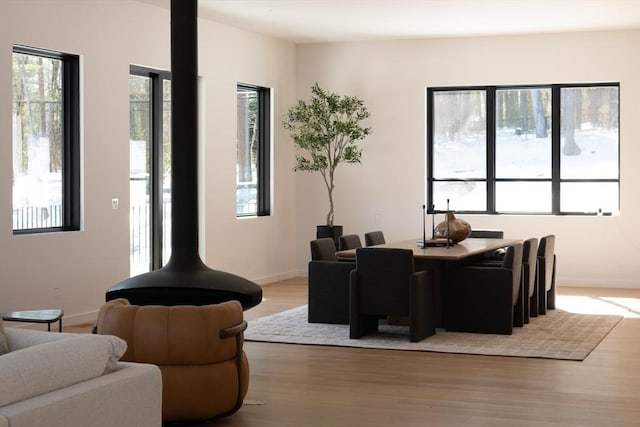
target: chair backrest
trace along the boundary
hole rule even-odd
[[[357,234],[350,234],[348,235],[344,235],[340,236],[339,241],[339,250],[345,250],[361,248],[362,246],[360,238]]]
[[[523,244],[523,269],[526,270],[527,277],[524,279],[528,281],[529,290],[528,297],[530,298],[533,296],[535,288],[535,279],[537,268],[537,252],[538,242],[537,238],[531,238],[526,240]]]
[[[501,230],[479,229],[472,229],[469,238],[489,238],[504,239],[504,232]]]
[[[364,234],[365,240],[365,244],[367,247],[370,246],[378,245],[386,243],[383,232],[381,231],[371,231],[373,232],[368,232]]]
[[[544,263],[544,277],[539,277],[539,280],[544,280],[545,290],[550,290],[553,276],[553,269],[555,245],[555,235],[548,235],[541,238],[540,241],[537,254],[539,263]]]
[[[364,314],[390,314],[409,315],[409,288],[410,278],[414,270],[414,264],[413,251],[408,249],[386,248],[361,248],[356,250],[356,270],[359,292],[358,296],[360,312]]]
[[[311,256],[312,260],[333,261],[338,261],[336,254],[336,248],[334,240],[331,238],[319,238],[321,239],[314,240],[310,242]]]
[[[512,270],[512,304],[515,306],[519,296],[523,254],[523,243],[518,243],[508,247],[501,267]]]

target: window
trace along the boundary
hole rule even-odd
[[[428,154],[427,171],[428,203],[432,211],[453,210],[472,213],[605,214],[617,212],[619,208],[619,83],[600,83],[596,84],[495,87],[427,88],[427,150]]]
[[[161,268],[169,259],[171,252],[171,164],[170,154],[171,134],[171,85],[169,72],[132,66],[130,70],[130,257],[130,273],[135,275]]]
[[[14,234],[80,230],[80,151],[79,56],[21,46],[14,46],[12,59],[13,71],[13,211],[12,218]]]
[[[239,84],[237,88],[237,154],[236,177],[236,213],[237,217],[246,216],[263,216],[270,215],[270,124],[271,120],[270,89],[262,87]]]

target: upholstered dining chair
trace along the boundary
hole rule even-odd
[[[521,292],[524,294],[523,317],[524,324],[530,323],[530,317],[537,317],[538,311],[537,272],[538,274],[537,261],[538,238],[529,238],[523,242],[522,280]]]
[[[532,299],[536,299],[535,307],[537,311],[537,293],[536,289],[537,267],[537,249],[538,241],[535,237],[523,241],[522,256],[522,267],[519,292],[519,301],[514,307],[514,313],[513,326],[520,327],[530,322],[530,315],[531,311],[530,307]]]
[[[538,313],[545,315],[548,309],[555,309],[555,292],[556,294],[555,279],[556,260],[555,251],[555,235],[548,235],[541,238],[539,243],[537,255],[538,275]]]
[[[162,416],[164,421],[188,421],[203,420],[232,414],[240,408],[247,393],[249,381],[249,367],[247,358],[243,350],[243,332],[248,325],[243,319],[243,310],[239,301],[230,301],[218,304],[199,306],[144,306],[130,305],[126,299],[115,299],[106,303],[100,308],[95,329],[98,334],[108,334],[117,336],[127,341],[127,350],[121,359],[125,361],[155,364],[160,368],[162,375]]]
[[[504,233],[502,230],[484,229],[472,229],[469,238],[489,238],[504,239]]]
[[[409,319],[409,341],[418,342],[435,333],[436,316],[435,309],[435,286],[427,270],[414,272],[413,251],[408,249],[382,248],[361,248],[356,250],[356,269],[351,272],[350,287],[350,338],[355,339],[377,331],[380,319],[389,316]]]
[[[334,240],[331,238],[320,238],[310,242],[311,258],[312,260],[333,261],[338,261],[336,254],[336,248]]]
[[[365,246],[369,246],[380,245],[386,243],[383,232],[381,231],[371,231],[373,232],[368,232],[364,234],[365,242]]]
[[[343,235],[339,237],[339,250],[347,250],[361,248],[362,246],[360,238],[357,234],[350,234],[348,235]]]
[[[450,331],[488,333],[499,334],[512,334],[514,323],[514,313],[522,313],[523,295],[520,291],[522,262],[522,243],[517,243],[508,247],[501,266],[485,265],[457,265],[449,267],[445,274],[446,285],[444,289],[445,311],[445,328]]]
[[[355,262],[339,261],[335,254],[336,250],[333,238],[323,238],[310,241],[310,246],[312,258],[308,265],[308,323],[349,324],[349,283],[351,270],[355,269]]]
[[[522,301],[514,306],[514,316],[513,325],[518,327],[529,323],[531,316],[536,317],[538,308],[537,298],[537,249],[538,241],[535,237],[523,241],[522,268],[520,286],[519,290]],[[481,259],[472,265],[499,267],[503,266],[506,251],[502,249],[496,255]]]
[[[489,229],[472,229],[469,238],[475,238],[498,239],[504,239],[504,234],[503,230]],[[504,249],[501,248],[490,252],[487,252],[482,255],[483,260],[495,261],[499,261],[501,262],[504,258],[505,253]]]

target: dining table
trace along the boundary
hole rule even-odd
[[[454,263],[468,263],[492,253],[497,250],[510,246],[517,243],[522,243],[522,239],[468,238],[457,243],[440,243],[436,246],[422,247],[422,240],[418,238],[392,242],[369,247],[376,248],[386,248],[409,249],[413,251],[415,271],[428,270],[435,287],[435,307],[436,327],[447,327],[444,323],[444,295],[446,283],[446,269],[454,267]],[[356,249],[337,251],[336,256],[341,260],[352,260],[356,258]]]

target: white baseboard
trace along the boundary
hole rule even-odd
[[[640,281],[624,280],[612,280],[585,278],[568,278],[558,279],[557,277],[557,287],[582,287],[605,288],[640,288]]]
[[[640,281],[626,280],[595,279],[591,278],[557,278],[557,286],[576,287],[614,288],[640,288]],[[296,277],[308,277],[308,270],[304,270],[296,270],[280,274],[262,277],[257,279],[253,279],[254,282],[260,285],[271,283],[279,280],[283,280]]]
[[[94,322],[97,320],[98,314],[99,309],[96,310],[82,313],[74,314],[67,316],[65,315],[62,320],[63,320],[63,330],[65,325],[74,325],[86,323],[90,322]]]
[[[273,275],[263,276],[258,278],[250,279],[254,282],[259,285],[263,285],[281,280],[284,280],[296,277],[300,277],[302,274],[297,271],[288,271],[290,272],[281,273]],[[304,276],[308,275],[305,271]]]

